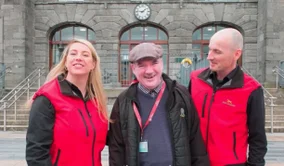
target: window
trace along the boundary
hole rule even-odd
[[[119,69],[118,73],[120,82],[121,82],[122,86],[128,86],[134,77],[130,70],[130,65],[128,60],[128,56],[130,51],[132,48],[140,43],[145,42],[153,42],[153,43],[161,45],[163,48],[163,53],[164,73],[168,73],[168,36],[165,31],[157,27],[153,26],[145,26],[137,25],[127,29],[121,34],[120,39],[120,45],[119,58],[120,60],[119,65]]]
[[[208,54],[209,49],[208,45],[209,45],[210,38],[218,31],[225,28],[235,28],[233,27],[228,25],[220,24],[213,24],[211,25],[207,25],[199,28],[195,30],[192,36],[192,46],[193,54],[197,56],[198,59],[206,59]],[[241,57],[238,61],[238,65],[239,63],[241,65],[242,62]],[[207,66],[202,66],[205,67]]]
[[[90,41],[90,42],[94,44],[95,42],[95,34],[93,30],[87,27],[78,25],[73,25],[75,26],[66,26],[58,28],[55,32],[52,33],[50,44],[50,61],[49,66],[50,68],[54,65],[58,63],[60,60],[61,55],[65,47],[69,42],[69,41],[75,39],[73,38],[80,39],[86,39]]]
[[[192,36],[192,45],[193,53],[199,57],[202,58],[206,58],[208,53],[209,49],[208,47],[210,38],[218,31],[225,28],[229,27],[231,26],[223,25],[217,25],[213,24],[215,25],[210,25],[204,26],[200,28],[195,30]]]

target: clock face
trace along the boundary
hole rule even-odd
[[[145,20],[149,18],[151,13],[150,7],[148,5],[144,4],[140,4],[136,6],[134,12],[135,15],[138,20]]]

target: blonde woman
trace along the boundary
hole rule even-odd
[[[101,152],[106,144],[107,126],[108,120],[107,116],[106,99],[103,89],[101,78],[100,65],[100,60],[94,48],[91,43],[85,40],[73,40],[67,46],[63,52],[61,61],[51,70],[44,85],[35,93],[31,107],[29,123],[26,139],[26,159],[29,166],[95,166],[101,166]]]

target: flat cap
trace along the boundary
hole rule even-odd
[[[141,43],[133,48],[130,52],[129,57],[129,61],[131,62],[135,62],[143,58],[150,57],[157,59],[162,57],[163,51],[162,47],[153,43]]]

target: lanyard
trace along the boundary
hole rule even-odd
[[[166,86],[164,81],[161,88],[161,89],[154,104],[147,120],[144,125],[145,126],[142,126],[142,122],[141,117],[138,111],[138,109],[134,102],[133,103],[133,107],[135,115],[138,121],[139,125],[141,129],[141,140],[142,138],[144,129],[149,125],[150,121],[152,121],[152,119],[156,111],[163,94]]]

